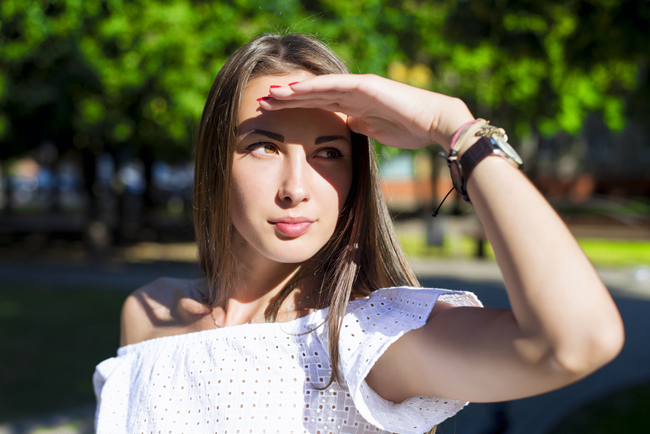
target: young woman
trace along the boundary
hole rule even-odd
[[[130,295],[123,308],[121,346],[116,357],[99,364],[94,380],[97,399],[97,433],[355,433],[382,432],[423,433],[458,411],[469,401],[484,402],[515,399],[557,389],[590,374],[616,356],[624,343],[621,319],[605,287],[563,223],[518,168],[517,156],[506,145],[502,132],[473,117],[462,101],[374,76],[349,74],[342,62],[320,42],[303,35],[263,35],[236,51],[218,74],[205,106],[197,147],[194,197],[195,225],[204,280],[159,279]],[[448,151],[453,180],[462,194],[473,202],[502,270],[512,310],[485,308],[469,293],[420,288],[397,243],[381,193],[368,136],[387,146],[416,149],[438,142]]]

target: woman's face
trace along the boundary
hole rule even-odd
[[[345,116],[317,109],[288,109],[276,111],[265,111],[260,108],[257,98],[268,95],[270,85],[283,85],[313,77],[308,72],[298,72],[289,75],[260,77],[250,81],[244,93],[239,115],[239,137],[233,158],[231,192],[231,219],[233,226],[233,247],[239,260],[249,262],[264,258],[281,263],[300,263],[312,257],[333,235],[339,216],[350,189],[352,178],[351,134],[347,126]]]

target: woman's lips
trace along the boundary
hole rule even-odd
[[[286,236],[291,237],[297,237],[305,233],[310,227],[314,222],[307,220],[296,221],[288,220],[283,220],[279,221],[271,221],[270,223],[275,226],[276,230]]]

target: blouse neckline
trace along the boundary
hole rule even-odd
[[[250,324],[246,323],[238,325],[197,331],[172,335],[157,337],[119,347],[117,352],[119,356],[140,351],[153,345],[166,344],[187,340],[195,341],[207,335],[216,334],[221,334],[225,337],[244,337],[248,335],[254,336],[262,330],[270,328],[279,328],[286,332],[290,335],[299,336],[306,334],[320,327],[324,324],[329,307],[317,310],[306,315],[289,321],[268,323],[268,322]],[[369,296],[360,299],[352,300],[348,303],[348,308],[369,299]],[[303,325],[305,330],[300,330]]]

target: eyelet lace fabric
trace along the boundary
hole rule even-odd
[[[99,364],[93,378],[97,404],[95,427],[97,433],[162,433],[169,434],[214,433],[224,434],[265,433],[423,433],[461,410],[467,403],[435,397],[415,397],[398,404],[383,399],[368,386],[364,380],[373,365],[388,347],[407,331],[421,327],[438,299],[460,306],[481,306],[473,293],[442,290],[400,287],[382,289],[361,300],[350,301],[339,339],[342,385],[335,383],[324,389],[331,375],[328,347],[328,332],[324,321],[328,310],[319,311],[290,322],[245,325],[153,339],[120,348],[116,356]]]

